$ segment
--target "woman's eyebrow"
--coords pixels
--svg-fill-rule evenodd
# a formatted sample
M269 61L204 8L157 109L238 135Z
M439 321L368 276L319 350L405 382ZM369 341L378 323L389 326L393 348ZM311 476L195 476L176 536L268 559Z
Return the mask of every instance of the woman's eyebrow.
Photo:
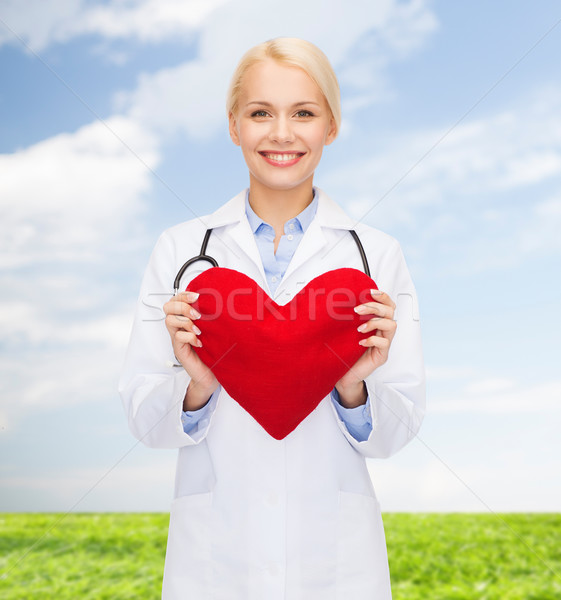
M321 106L316 102L311 100L309 101L302 101L295 103L291 106L296 107L297 107L305 105L312 105ZM247 103L247 106L254 105L252 104L268 107L274 106L270 103L266 101L252 101Z

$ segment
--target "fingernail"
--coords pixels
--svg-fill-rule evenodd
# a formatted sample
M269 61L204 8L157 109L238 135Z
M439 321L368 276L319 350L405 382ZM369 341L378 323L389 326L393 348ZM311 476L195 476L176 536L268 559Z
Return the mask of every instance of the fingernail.
M200 329L195 325L194 324L192 329L193 331L196 335L200 335L201 333Z
M356 329L360 332L364 332L366 330L367 326L366 324L363 324L361 325Z
M370 291L371 295L375 296L376 295L380 295L384 293L380 290L376 289L371 289Z
M361 305L354 308L354 311L359 314L364 314L366 313L368 309L363 305Z
M192 307L190 313L192 318L197 319L201 317L201 314L197 311L194 309Z
M197 340L197 347L201 347L203 346L202 342L198 339Z
M365 346L367 345L367 341L366 339L362 339L358 342L360 346Z
M188 300L189 302L193 302L197 300L199 297L199 293L193 292L189 291L191 292L188 292Z

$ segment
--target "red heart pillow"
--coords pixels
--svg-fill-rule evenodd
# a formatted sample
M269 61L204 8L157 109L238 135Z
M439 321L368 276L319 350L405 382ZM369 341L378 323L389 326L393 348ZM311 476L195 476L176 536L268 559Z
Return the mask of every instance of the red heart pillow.
M287 304L282 306L273 301L255 281L238 271L217 267L205 271L192 280L187 290L200 293L199 299L193 305L202 315L197 324L201 331L202 348L195 348L199 357L213 372L226 391L275 439L282 439L297 427L313 410L364 352L365 348L357 342L372 333L360 334L356 327L372 315L359 315L352 309L358 305L373 300L368 290L377 288L375 282L361 271L350 268L332 270L315 278Z

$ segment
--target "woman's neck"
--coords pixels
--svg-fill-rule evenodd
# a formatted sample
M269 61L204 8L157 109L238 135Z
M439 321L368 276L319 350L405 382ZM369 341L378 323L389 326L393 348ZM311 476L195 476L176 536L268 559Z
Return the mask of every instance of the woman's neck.
M303 211L313 200L313 186L311 178L298 187L287 190L273 190L264 186L250 178L249 202L254 212L262 219L274 228L276 236L280 238L284 231L284 224L289 220L295 217Z

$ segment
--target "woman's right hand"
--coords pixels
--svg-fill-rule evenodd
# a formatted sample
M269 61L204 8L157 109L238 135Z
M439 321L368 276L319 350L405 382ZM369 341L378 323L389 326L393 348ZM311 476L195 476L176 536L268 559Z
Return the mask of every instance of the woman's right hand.
M197 410L206 404L212 394L217 388L219 384L213 373L201 360L192 347L203 347L198 337L201 332L194 322L200 318L200 314L189 304L195 302L199 295L193 292L181 292L164 304L163 309L166 315L165 320L166 327L170 335L175 356L184 368L191 378L186 394L182 410Z

